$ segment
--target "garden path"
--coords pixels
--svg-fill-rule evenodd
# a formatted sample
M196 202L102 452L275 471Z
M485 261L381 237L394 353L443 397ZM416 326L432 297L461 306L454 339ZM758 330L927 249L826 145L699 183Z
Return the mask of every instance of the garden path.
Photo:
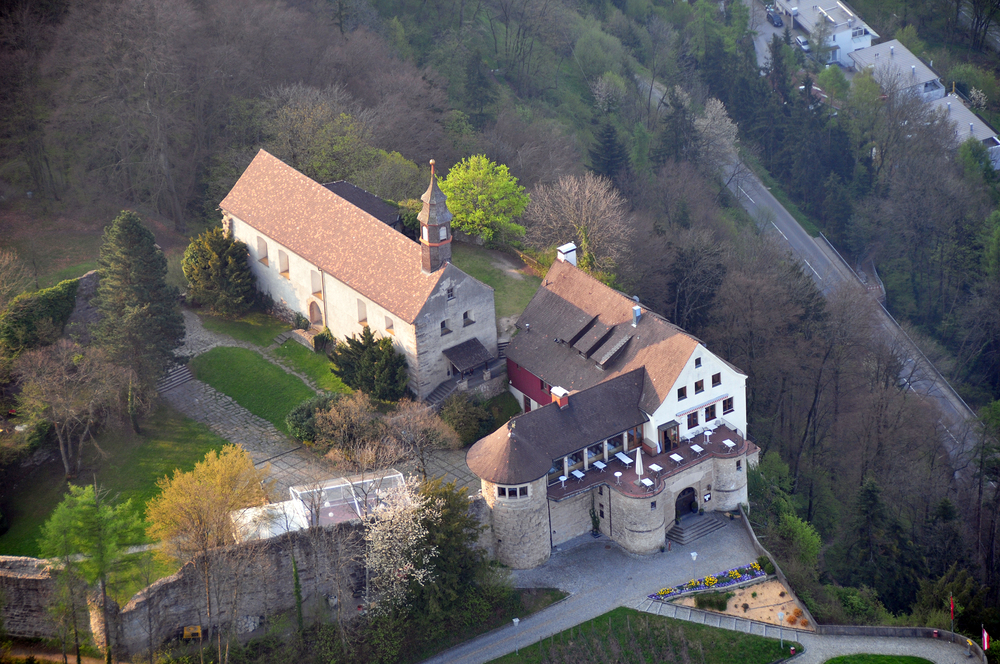
M219 436L246 449L256 465L271 464L272 475L281 499L286 499L291 486L312 483L340 475L328 463L306 450L279 431L269 422L254 415L230 398L202 382L194 379L162 392L162 396L186 416L206 425ZM218 346L241 347L260 353L264 358L301 379L313 389L317 389L308 378L288 367L270 352L266 349L205 329L197 315L184 309L186 335L182 346L175 351L176 356L191 358Z

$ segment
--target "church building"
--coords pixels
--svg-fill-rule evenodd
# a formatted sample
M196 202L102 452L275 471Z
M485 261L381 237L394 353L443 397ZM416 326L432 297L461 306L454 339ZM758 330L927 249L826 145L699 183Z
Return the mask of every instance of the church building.
M343 339L370 327L377 335L391 337L396 348L407 357L410 375L409 388L421 400L442 384L483 371L498 352L493 289L451 264L452 218L433 171L420 214L420 242L415 242L393 228L394 219L370 199L376 198L343 182L322 186L262 149L220 205L225 228L248 246L251 266L259 289L271 297L279 309L304 315L317 332L327 326L335 338Z

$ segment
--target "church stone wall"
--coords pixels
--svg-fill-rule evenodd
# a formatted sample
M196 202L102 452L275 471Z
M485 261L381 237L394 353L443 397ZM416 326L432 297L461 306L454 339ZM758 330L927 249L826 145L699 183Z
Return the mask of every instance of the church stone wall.
M482 480L483 495L492 512L492 532L495 556L501 562L515 569L527 569L535 567L547 561L551 554L551 543L549 535L549 520L546 481L544 477L529 484L529 496L525 499L506 500L497 498L495 484Z

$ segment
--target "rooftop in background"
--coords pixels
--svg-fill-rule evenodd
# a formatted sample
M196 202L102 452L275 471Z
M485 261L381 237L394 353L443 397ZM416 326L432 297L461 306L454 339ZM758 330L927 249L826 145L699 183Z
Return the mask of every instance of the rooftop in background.
M793 16L812 37L820 21L824 20L829 23L831 34L836 34L848 29L866 31L874 38L880 37L847 4L838 0L826 0L823 5L806 3L798 4L793 0L783 0L778 2L785 11Z
M961 99L955 95L949 95L929 102L934 109L945 114L948 119L955 123L957 140L961 143L971 136L982 142L988 149L1000 146L996 132L963 103Z
M876 80L883 87L892 82L894 76L898 78L901 89L908 89L918 85L936 84L940 85L938 74L924 63L897 40L895 39L852 52L849 55L859 72L870 67Z
M248 508L233 513L231 517L236 527L237 539L244 541L270 538L286 533L308 528L313 521L318 521L317 525L326 526L357 519L377 508L381 495L404 484L405 480L401 472L390 469L383 475L375 474L336 478L290 488L291 500Z
M333 192L350 203L397 230L401 224L400 215L397 207L353 184L344 180L340 180L331 183L323 184L325 188Z

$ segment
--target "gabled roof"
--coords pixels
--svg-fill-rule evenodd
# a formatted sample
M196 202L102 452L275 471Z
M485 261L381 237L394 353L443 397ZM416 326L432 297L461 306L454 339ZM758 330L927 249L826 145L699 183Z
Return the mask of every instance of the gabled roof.
M344 180L340 180L322 185L347 201L388 225L393 226L399 221L400 214L398 208L388 203L382 199L351 183Z
M567 262L555 261L537 292L518 321L519 332L512 340L506 352L508 358L551 385L560 386L570 391L585 390L611 378L643 368L643 391L640 404L645 413L653 413L665 399L699 342L672 324L644 307L637 326L632 328L632 311L635 301L603 284Z
M504 427L477 442L467 453L467 465L479 477L498 484L520 484L538 479L548 473L553 461L642 424L648 419L639 406L644 380L644 371L640 368L571 395L565 408L553 403L514 418Z
M248 224L264 235L283 245L407 322L412 324L438 283L448 271L461 272L449 264L429 274L422 271L420 246L366 212L266 152L261 150L220 205L222 209Z

